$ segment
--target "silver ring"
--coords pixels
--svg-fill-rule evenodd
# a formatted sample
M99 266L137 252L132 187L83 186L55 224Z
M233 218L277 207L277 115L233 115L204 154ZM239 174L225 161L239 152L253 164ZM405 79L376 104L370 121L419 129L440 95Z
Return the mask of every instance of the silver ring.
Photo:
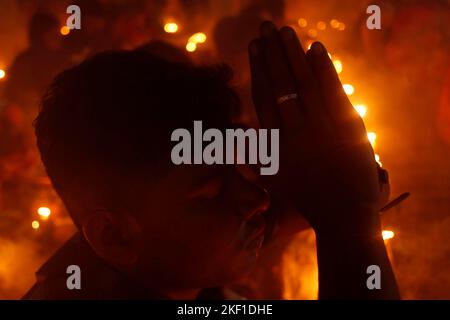
M282 96L278 98L277 99L277 103L280 104L281 104L289 100L296 99L298 98L298 94L296 93L289 93L291 94L287 94Z

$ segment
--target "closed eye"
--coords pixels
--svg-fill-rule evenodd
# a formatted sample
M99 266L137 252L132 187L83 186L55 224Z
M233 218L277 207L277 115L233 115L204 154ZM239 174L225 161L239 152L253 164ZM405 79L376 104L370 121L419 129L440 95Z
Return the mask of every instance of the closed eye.
M192 199L194 198L203 199L212 199L218 196L220 193L222 189L223 182L223 178L220 176L216 176L216 177L209 179L196 187L191 193L189 193L188 197Z

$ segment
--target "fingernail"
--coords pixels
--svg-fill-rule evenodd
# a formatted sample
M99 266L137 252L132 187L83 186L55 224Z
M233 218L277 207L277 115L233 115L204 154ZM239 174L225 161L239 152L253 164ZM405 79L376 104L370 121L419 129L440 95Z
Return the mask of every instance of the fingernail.
M325 52L325 48L323 46L320 42L314 42L312 45L310 50L311 50L313 54L317 56L321 55Z

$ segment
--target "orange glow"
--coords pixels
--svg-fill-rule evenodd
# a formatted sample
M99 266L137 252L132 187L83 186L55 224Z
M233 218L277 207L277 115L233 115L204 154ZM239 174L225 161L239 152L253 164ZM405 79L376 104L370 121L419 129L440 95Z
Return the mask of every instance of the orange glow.
M361 118L364 118L365 114L366 116L367 111L367 107L365 105L361 104L357 105L356 106L355 104L354 109L357 111Z
M298 21L298 25L303 28L307 26L307 20L303 18L300 18Z
M330 26L333 28L337 29L339 26L339 21L335 19L332 19L330 22Z
M167 33L176 33L178 30L178 25L176 23L172 22L168 23L167 22L164 26L164 31Z
M338 30L342 31L345 30L346 27L344 23L339 23Z
M289 245L285 249L282 256L281 272L283 287L283 299L290 300L314 300L318 298L318 275L317 258L314 232L310 230L296 234Z
M70 28L66 26L62 26L60 29L60 31L61 35L65 36L69 34L70 32Z
M49 217L51 213L51 210L47 207L41 207L37 209L37 212L40 217L44 220L47 220Z
M197 48L196 43L192 42L188 42L186 46L186 50L189 52L194 52L196 49Z
M343 88L346 94L350 96L351 95L354 93L354 87L350 84L345 84L344 83Z
M317 36L317 30L313 29L309 29L307 33L309 37L314 38Z
M375 149L376 139L377 136L375 132L368 132L367 135L369 141L372 146L373 149Z
M333 63L337 73L340 74L342 72L343 68L342 62L338 59L334 59L336 60L333 60Z
M196 44L199 43L203 43L205 42L207 38L205 34L201 32L199 32L194 34L189 38L188 42L192 42Z
M36 230L39 229L40 225L39 221L35 220L31 223L32 228Z
M382 233L383 240L388 240L394 238L395 234L393 231L387 230L383 230Z
M326 23L322 21L319 21L317 24L317 29L320 30L325 30L326 28Z
M380 165L381 168L382 166L382 162L380 160L380 156L377 154L375 154L375 158L376 162Z
M6 75L6 72L2 69L0 69L0 79L4 79Z

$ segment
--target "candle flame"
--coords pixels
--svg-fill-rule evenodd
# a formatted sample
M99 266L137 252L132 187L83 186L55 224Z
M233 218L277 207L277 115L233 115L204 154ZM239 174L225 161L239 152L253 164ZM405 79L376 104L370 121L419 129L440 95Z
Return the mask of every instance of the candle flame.
M368 132L367 135L369 141L372 146L373 149L375 149L376 138L377 136L375 132Z
M376 162L380 165L381 168L382 166L382 162L380 160L380 156L377 154L375 154L375 158Z
M178 25L176 23L172 22L168 23L167 22L164 26L164 31L167 33L176 33L178 30Z
M201 32L199 32L194 34L189 38L188 42L192 42L196 44L200 43L204 43L205 42L207 38L205 34Z
M31 223L32 228L36 230L39 229L40 225L39 221L35 220Z
M387 230L383 230L382 233L383 240L388 240L394 238L395 234L393 231Z
M44 220L48 219L49 215L50 217L51 212L50 208L46 207L39 207L37 210L38 215Z
M346 94L350 96L351 95L354 93L354 87L350 84L345 84L344 83L343 88Z
M334 59L333 62L335 68L337 73L340 74L342 72L343 68L342 62L338 59Z
M360 116L363 119L367 112L367 107L365 105L361 104L357 105L355 105L354 108Z
M70 28L66 26L62 26L60 29L60 31L61 35L65 36L69 34L70 32Z
M189 52L194 52L196 49L197 48L196 43L192 42L188 42L186 46L186 50Z

